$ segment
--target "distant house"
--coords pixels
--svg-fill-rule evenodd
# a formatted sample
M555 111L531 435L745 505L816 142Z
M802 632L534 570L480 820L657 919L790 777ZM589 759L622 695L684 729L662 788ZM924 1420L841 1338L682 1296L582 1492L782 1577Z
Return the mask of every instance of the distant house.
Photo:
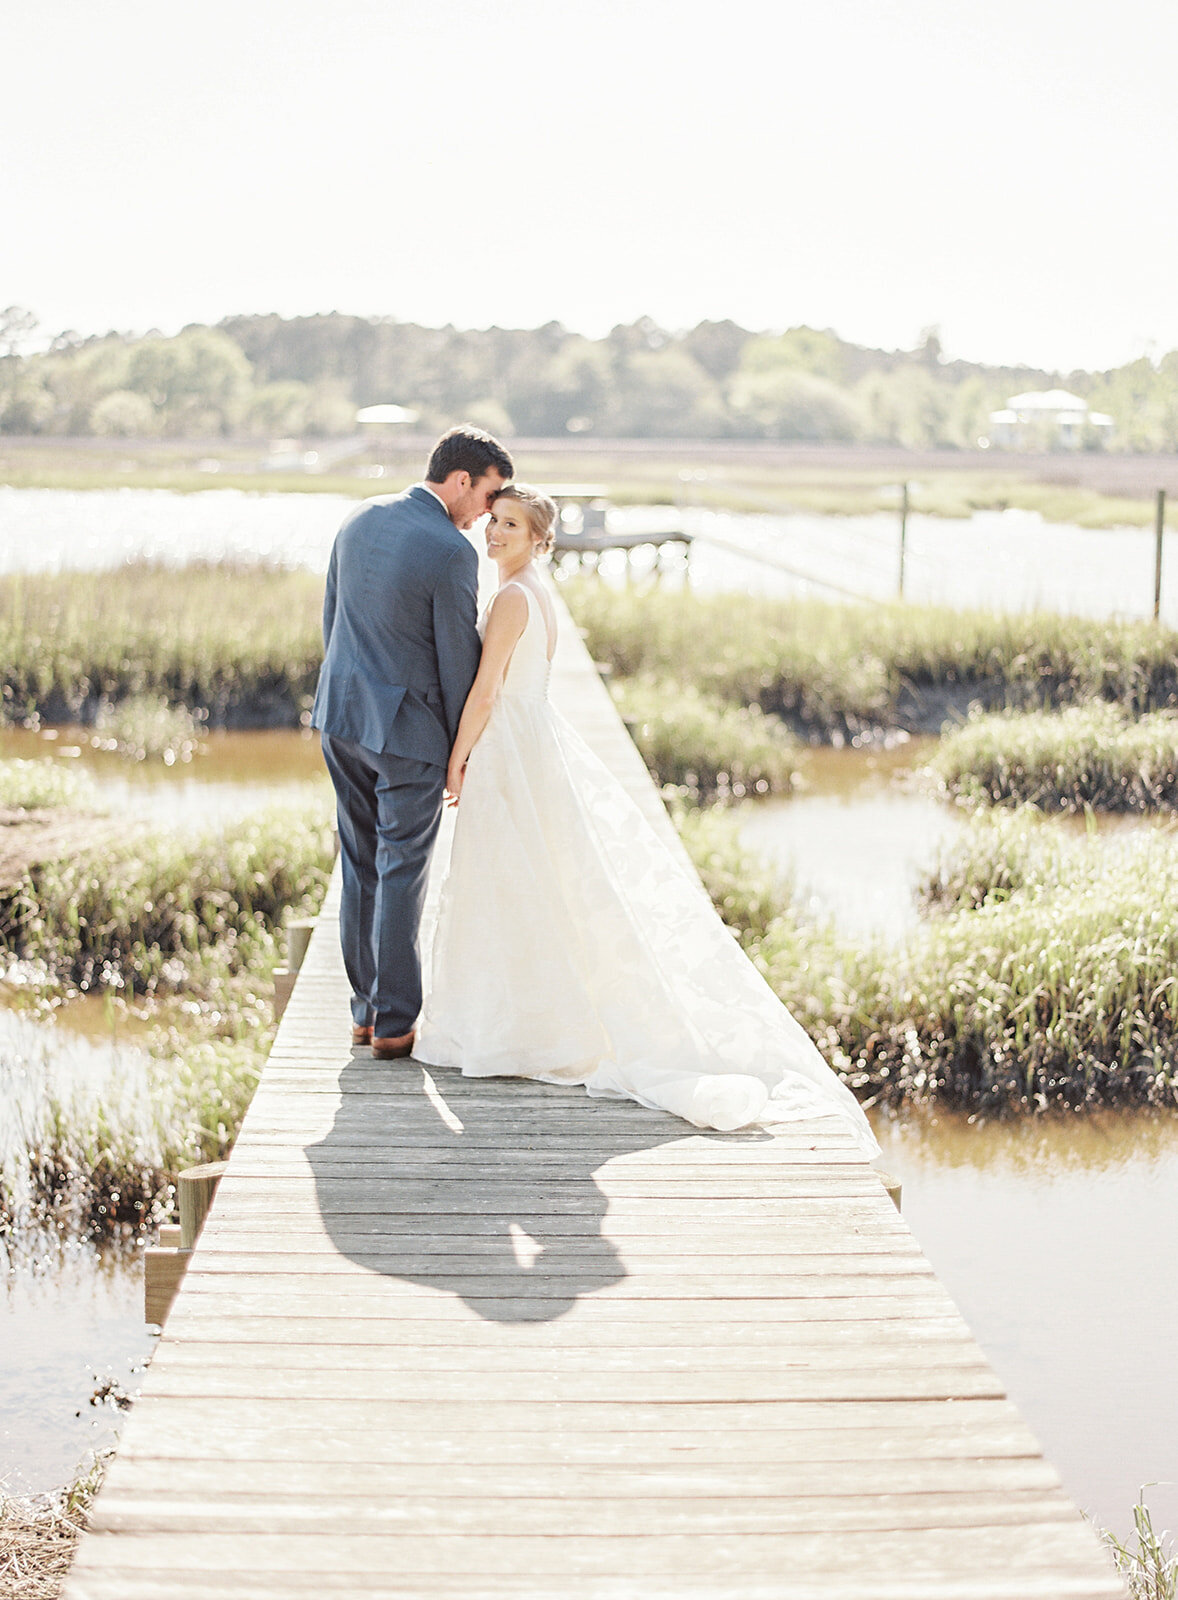
M1104 442L1114 427L1114 418L1091 410L1082 398L1059 389L1045 391L1031 391L1010 398L1005 409L991 413L989 443L997 448L1026 449L1079 448L1087 444Z
M362 426L381 429L411 424L418 419L419 412L391 403L369 405L358 409L355 414L355 421Z

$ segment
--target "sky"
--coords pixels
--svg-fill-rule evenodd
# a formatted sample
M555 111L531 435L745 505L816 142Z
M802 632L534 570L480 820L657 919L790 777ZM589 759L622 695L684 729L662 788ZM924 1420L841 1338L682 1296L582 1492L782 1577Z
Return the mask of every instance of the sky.
M347 312L433 325L534 327L554 319L593 337L646 314L671 331L726 317L759 331L808 323L870 346L909 348L934 325L949 356L1067 370L1104 367L1178 347L1178 98L1178 8L1168 0L508 0L103 0L0 0L6 61L0 104L0 304L32 309L45 333L165 330L245 312Z

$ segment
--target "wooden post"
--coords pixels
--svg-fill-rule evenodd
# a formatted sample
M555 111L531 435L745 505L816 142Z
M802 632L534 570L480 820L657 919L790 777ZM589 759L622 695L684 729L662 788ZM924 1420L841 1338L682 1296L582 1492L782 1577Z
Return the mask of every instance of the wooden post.
M905 583L906 546L907 525L909 508L909 485L906 480L901 487L901 499L899 545L899 563L897 596L902 599L904 595Z
M897 1211L901 1211L902 1185L901 1181L880 1170L876 1169L876 1173L887 1193L896 1207Z
M289 921L286 926L288 950L288 969L296 974L301 968L315 925L314 918Z
M286 967L279 967L274 969L272 977L274 986L273 1011L275 1022L280 1021L292 995L297 974Z
M218 1183L227 1166L227 1162L215 1162L188 1169L177 1176L177 1195L180 1223L161 1226L158 1245L145 1251L144 1303L145 1321L162 1326L188 1266L192 1249L206 1216Z
M222 1161L197 1166L180 1173L177 1180L177 1192L182 1248L188 1251L194 1246L220 1180L228 1164Z
M145 1251L144 1306L144 1321L163 1327L172 1302L186 1271L190 1255L188 1251L165 1247L151 1247Z
M1155 566L1154 589L1153 618L1155 622L1160 620L1161 587L1162 575L1166 492L1163 487L1157 490L1156 507L1155 536Z

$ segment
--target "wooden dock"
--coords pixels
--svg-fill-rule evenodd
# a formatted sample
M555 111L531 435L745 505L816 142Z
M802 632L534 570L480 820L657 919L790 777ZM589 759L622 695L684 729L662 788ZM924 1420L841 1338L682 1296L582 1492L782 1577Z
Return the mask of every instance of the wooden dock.
M256 1600L313 1596L592 1600L1111 1600L1124 1590L874 1174L830 1121L797 1126L788 1136L701 1134L670 1116L519 1080L469 1080L353 1052L332 895L318 925L267 1067L66 1586L68 1600ZM558 702L673 839L649 780L567 619L554 688Z

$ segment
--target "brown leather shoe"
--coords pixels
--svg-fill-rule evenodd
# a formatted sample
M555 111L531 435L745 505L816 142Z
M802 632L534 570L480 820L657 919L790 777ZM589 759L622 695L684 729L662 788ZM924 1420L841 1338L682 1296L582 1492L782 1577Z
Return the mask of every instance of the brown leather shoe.
M388 1038L372 1038L372 1050L373 1060L389 1060L407 1057L411 1054L415 1041L415 1030L410 1030L407 1034Z
M369 1026L353 1025L352 1030L352 1045L371 1045L373 1037L373 1028Z

